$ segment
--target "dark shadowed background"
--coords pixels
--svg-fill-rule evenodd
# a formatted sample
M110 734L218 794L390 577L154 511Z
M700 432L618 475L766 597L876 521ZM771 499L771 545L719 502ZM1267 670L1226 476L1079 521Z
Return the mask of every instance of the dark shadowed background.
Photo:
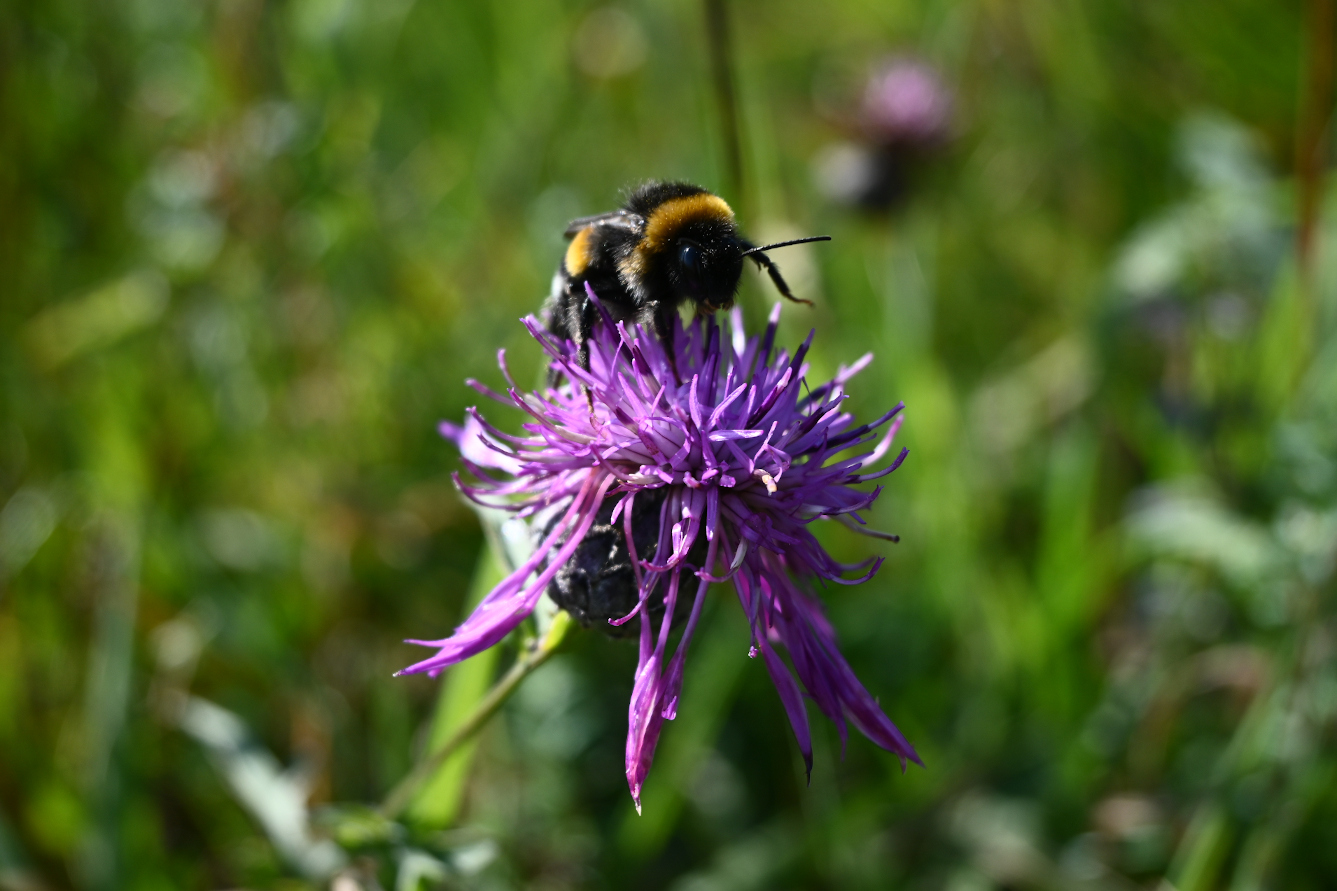
M10 0L0 16L0 889L309 888L353 888L936 889L1321 889L1337 874L1337 589L1337 357L1330 230L1319 221L1332 79L1331 2L732 1L728 6L743 182L733 181L700 3L639 0L613 6L554 0L126 0ZM854 410L871 416L904 399L909 460L890 480L871 520L904 538L897 546L824 529L824 541L842 559L889 558L873 582L824 594L850 662L927 763L908 771L855 733L843 754L834 727L814 717L816 760L811 785L731 591L713 597L637 818L621 769L635 648L583 631L531 678L397 826L353 808L378 802L424 750L514 657L513 642L438 681L390 676L423 653L401 639L445 636L495 575L478 521L451 486L456 454L435 429L477 400L464 378L500 384L495 352L504 346L521 382L539 380L538 351L517 320L541 306L569 218L612 208L622 187L648 177L689 179L724 193L755 240L829 232L834 242L775 253L795 290L817 306L787 308L781 333L792 346L815 326L814 378L871 349L877 361L852 384ZM866 119L865 83L886 64L915 67L951 106L945 126L891 133ZM760 327L776 293L750 272L741 295L749 326Z

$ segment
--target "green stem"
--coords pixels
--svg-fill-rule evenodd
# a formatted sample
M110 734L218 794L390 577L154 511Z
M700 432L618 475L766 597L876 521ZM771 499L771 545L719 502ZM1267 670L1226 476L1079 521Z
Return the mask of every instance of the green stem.
M1315 250L1323 191L1323 178L1326 161L1326 148L1333 116L1334 65L1337 48L1334 32L1337 27L1337 4L1332 0L1309 0L1305 22L1306 58L1302 75L1301 104L1297 118L1296 167L1299 212L1297 242L1302 280L1307 300L1312 302Z
M742 206L745 202L741 126L732 67L733 46L726 0L705 0L704 7L710 66L719 110L724 147L727 188L730 198Z
M551 656L563 639L571 621L568 613L561 611L555 617L543 637L528 644L507 673L497 682L469 716L443 744L415 766L412 771L391 790L379 809L386 818L395 819L407 808L424 783L435 774L444 762L466 742L482 729L526 677L539 667Z

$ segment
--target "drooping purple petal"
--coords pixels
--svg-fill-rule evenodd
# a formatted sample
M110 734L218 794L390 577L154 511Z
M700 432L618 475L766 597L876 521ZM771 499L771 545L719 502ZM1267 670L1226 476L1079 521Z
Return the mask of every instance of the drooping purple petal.
M613 481L611 477L599 479L592 474L585 488L553 532L529 560L506 578L478 605L468 619L447 639L436 641L409 640L415 644L441 647L436 655L401 670L398 674L426 672L434 676L449 667L498 643L532 612L548 583L573 552L593 524L598 507ZM531 583L528 578L548 556L552 543L568 530L574 520L575 529L551 558L547 567Z
M805 764L807 778L810 783L813 764L812 746L807 711L799 688L792 675L772 647L763 640L758 640L757 647L763 656L767 670L780 697L788 717Z
M777 566L778 558L768 556L763 562L772 593L771 630L790 653L800 680L823 712L842 728L846 718L874 743L900 756L904 770L907 759L923 766L913 747L884 713L877 702L858 680L838 649L834 631L817 601L798 589L781 566Z

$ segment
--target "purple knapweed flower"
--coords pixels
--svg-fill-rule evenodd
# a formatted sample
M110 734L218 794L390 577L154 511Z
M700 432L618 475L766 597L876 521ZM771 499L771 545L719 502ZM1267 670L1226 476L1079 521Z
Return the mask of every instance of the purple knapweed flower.
M920 177L919 169L952 140L955 96L935 66L911 56L894 56L883 60L868 73L857 108L842 124L852 139L825 147L813 161L818 188L835 201L873 211L885 211L899 207L907 200Z
M813 762L804 693L839 727L843 746L848 720L877 745L922 765L913 748L857 679L837 648L835 633L808 587L812 580L854 585L871 577L883 563L880 556L850 567L833 560L807 528L814 520L832 518L862 532L861 512L880 494L854 486L892 473L906 457L905 449L881 471L860 472L885 457L900 422L900 404L872 424L858 425L842 407L845 383L872 360L867 355L823 386L807 389L805 360L812 334L793 357L774 348L779 306L762 338L744 338L736 310L729 342L712 318L675 326L672 356L657 337L638 327L605 319L590 339L589 370L579 367L575 344L554 337L532 316L523 321L568 382L528 394L514 384L500 355L510 385L505 396L469 382L486 395L519 407L532 417L518 436L492 428L474 408L463 428L443 423L441 432L457 443L475 483L456 482L468 497L490 507L503 507L547 530L531 558L495 587L450 638L410 642L440 648L435 655L404 670L434 674L499 642L527 616L591 527L605 498L616 499L611 525L623 524L640 601L617 625L640 614L639 658L629 709L626 774L637 808L663 720L675 718L686 654L710 583L731 581L752 627L751 656L761 655L789 717L809 772ZM636 555L631 523L635 499L652 495L663 498L654 554ZM667 653L675 608L693 582L694 598L677 648ZM703 535L706 543L702 566L692 564L693 544ZM658 626L649 613L662 602ZM792 674L776 648L788 651ZM863 454L839 456L871 443Z
M954 102L953 95L936 69L926 62L910 57L894 57L884 61L870 75L865 85L859 118L867 138L872 142L881 145L909 145L919 148L931 147L945 142L950 134Z

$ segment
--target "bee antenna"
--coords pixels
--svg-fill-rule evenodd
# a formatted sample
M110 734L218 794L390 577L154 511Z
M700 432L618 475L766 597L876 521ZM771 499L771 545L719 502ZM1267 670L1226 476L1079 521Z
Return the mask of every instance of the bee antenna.
M808 237L750 248L744 251L741 256L748 256L755 253L759 253L774 249L800 244L814 242L828 241L832 240L830 236L818 236Z

